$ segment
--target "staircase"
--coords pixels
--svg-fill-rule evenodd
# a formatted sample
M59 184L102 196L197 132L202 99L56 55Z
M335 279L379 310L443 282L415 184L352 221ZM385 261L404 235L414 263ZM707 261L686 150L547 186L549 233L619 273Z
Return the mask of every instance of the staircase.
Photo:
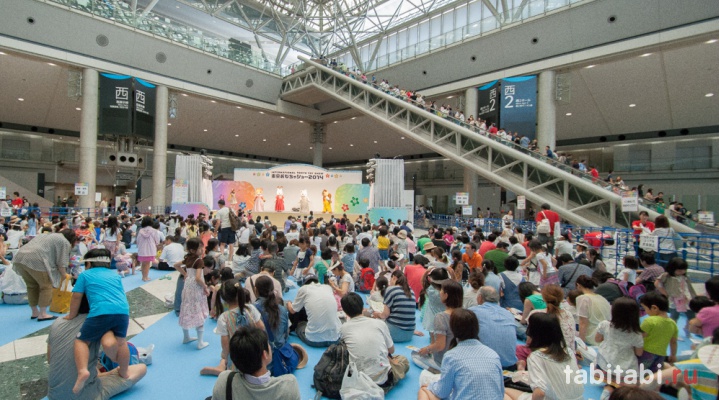
M44 198L36 194L35 190L30 190L0 175L0 187L6 187L6 192L8 199L13 199L13 192L19 192L21 197L26 197L31 205L37 203L39 207L44 208L51 207L54 205L52 201Z
M639 218L635 215L621 212L621 195L604 188L605 182L596 182L576 175L562 165L507 142L476 132L381 91L368 84L358 81L312 61L301 58L305 63L305 69L286 78L281 88L281 97L294 98L306 91L316 93L318 89L329 98L337 100L373 118L402 135L413 140L463 166L471 169L485 178L537 204L549 203L552 210L557 211L561 217L578 226L615 226L630 227L631 221ZM673 224L676 230L682 232L697 232L690 228L679 224ZM655 211L640 206L640 211L648 211L652 219L658 215Z

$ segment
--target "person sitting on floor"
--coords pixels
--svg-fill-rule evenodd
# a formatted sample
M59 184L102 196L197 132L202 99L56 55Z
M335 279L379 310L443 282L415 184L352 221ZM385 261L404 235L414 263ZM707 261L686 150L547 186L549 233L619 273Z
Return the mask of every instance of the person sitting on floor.
M332 289L329 285L321 285L316 275L307 275L304 280L304 285L299 289L294 301L288 301L286 305L289 312L292 325L291 329L294 329L300 339L306 344L313 347L326 347L337 342L340 335L340 322L337 310L337 303L333 294Z
M240 372L223 371L219 376L213 389L212 400L235 400L258 399L289 400L296 400L301 398L299 386L297 379L294 375L288 374L277 377L272 377L267 367L272 361L272 351L270 347L268 337L264 330L250 326L241 326L232 337L229 344L231 360Z
M87 297L83 295L80 304L77 316L71 320L63 318L58 319L52 324L47 341L47 355L49 368L48 377L48 396L49 400L75 398L72 390L77 378L77 370L73 367L75 358L74 353L75 339L84 324L90 309ZM100 373L97 367L100 351L100 341L89 342L89 357L86 361L90 376L85 383L82 393L82 399L106 399L119 394L129 389L137 383L145 376L147 369L145 364L129 365L128 370L128 379L119 376L119 367L109 372Z

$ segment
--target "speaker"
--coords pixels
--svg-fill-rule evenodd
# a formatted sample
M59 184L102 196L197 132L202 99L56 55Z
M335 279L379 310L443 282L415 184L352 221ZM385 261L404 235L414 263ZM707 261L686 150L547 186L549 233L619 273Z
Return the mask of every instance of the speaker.
M140 159L136 153L118 152L119 153L109 155L109 161L114 163L119 167L137 167Z
M44 198L45 192L45 173L38 173L37 182L37 195Z

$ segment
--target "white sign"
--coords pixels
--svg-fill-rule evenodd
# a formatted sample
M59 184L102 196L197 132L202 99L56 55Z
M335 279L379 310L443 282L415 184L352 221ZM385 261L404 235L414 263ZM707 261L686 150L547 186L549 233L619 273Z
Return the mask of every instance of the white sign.
M0 208L0 217L8 217L12 216L13 210L13 209L8 207L6 208Z
M177 179L173 181L172 203L187 203L189 198L189 182L186 180L179 180Z
M467 216L472 216L473 214L473 206L463 206L462 209L462 215Z
M6 199L7 192L6 187L0 187L0 199Z
M659 249L659 237L655 235L651 234L652 235L646 234L642 234L640 237L640 242L639 247L646 251L652 251L657 252Z
M101 202L102 200L102 194L100 192L96 192L95 195L95 202Z
M705 224L709 224L713 225L715 222L714 216L714 212L712 211L702 211L698 212L698 221ZM1 199L3 197L1 196L0 196Z
M519 196L517 196L517 209L520 210L525 210L526 208L526 197L521 195Z
M89 194L89 183L75 183L74 190L74 194L78 196L87 195Z
M456 205L468 205L469 203L469 193L467 192L457 192L456 194L455 201Z
M636 191L626 191L622 193L622 212L634 212L638 211L638 197Z

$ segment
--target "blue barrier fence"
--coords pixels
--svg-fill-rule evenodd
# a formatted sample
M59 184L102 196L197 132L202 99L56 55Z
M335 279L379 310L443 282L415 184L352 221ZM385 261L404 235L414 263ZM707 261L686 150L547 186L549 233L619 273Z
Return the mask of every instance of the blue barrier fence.
M656 254L660 264L666 262L659 260L662 256L669 257L673 249L677 255L686 260L690 268L690 276L693 280L702 282L719 270L719 235L707 234L678 233L677 237L670 237L658 236L653 238L656 242ZM639 242L632 229L608 227L590 227L566 225L562 225L562 230L570 231L575 241L589 233L600 233L613 240L613 244L607 244L603 243L597 247L609 271L617 274L623 267L623 258L628 255L635 257L639 249ZM504 227L504 220L496 218L468 218L451 215L433 214L427 215L415 214L415 228L427 229L435 225L439 227L456 227L460 229L473 229L479 226L485 234L495 231L501 231ZM524 232L536 232L536 222L531 220L513 220L512 228L521 227Z

